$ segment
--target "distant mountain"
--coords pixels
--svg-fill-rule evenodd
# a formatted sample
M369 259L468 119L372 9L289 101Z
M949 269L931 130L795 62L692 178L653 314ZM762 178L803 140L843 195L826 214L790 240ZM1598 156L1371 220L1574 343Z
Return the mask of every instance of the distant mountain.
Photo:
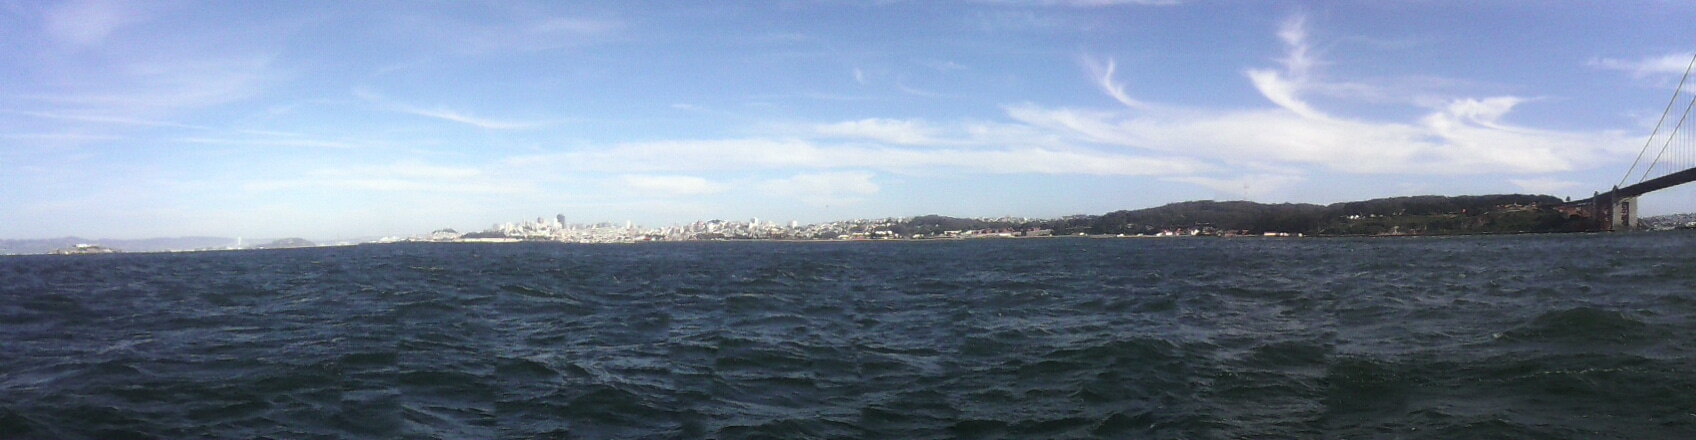
M219 237L186 237L141 239L135 240L103 239L90 239L71 236L73 237L42 239L0 239L0 255L15 254L44 254L60 249L73 248L80 244L94 245L126 252L153 252L227 248L236 246L238 240L233 238Z
M1144 234L1167 229L1206 226L1220 230L1252 233L1282 232L1318 235L1445 234L1531 232L1566 232L1583 230L1584 222L1566 217L1552 208L1562 200L1548 195L1501 194L1474 196L1420 196L1385 198L1325 205L1303 204L1266 204L1243 201L1191 201L1138 210L1117 211L1098 216L1073 216L1045 224L1057 234L1087 233L1094 234Z
M1054 235L1094 234L1153 234L1171 230L1190 230L1235 233L1262 234L1267 232L1315 235L1377 235L1545 232L1569 232L1586 230L1587 221L1568 217L1553 208L1563 200L1545 195L1500 194L1472 196L1409 196L1336 203L1328 205L1286 203L1270 204L1245 201L1189 201L1142 209L1116 211L1098 215L1078 215L1046 220L972 219L929 215L915 217L888 227L897 236L932 235L951 230L1049 231ZM1677 223L1696 221L1695 217Z

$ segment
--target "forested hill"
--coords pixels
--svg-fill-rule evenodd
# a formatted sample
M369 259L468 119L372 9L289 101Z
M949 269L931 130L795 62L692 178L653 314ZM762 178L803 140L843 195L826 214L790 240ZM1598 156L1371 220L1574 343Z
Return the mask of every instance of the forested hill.
M917 232L945 229L1048 229L1055 235L1088 234L1151 234L1169 230L1202 230L1212 233L1248 233L1281 232L1317 235L1446 234L1578 231L1582 229L1584 221L1566 217L1552 208L1563 201L1555 197L1543 195L1503 194L1474 196L1419 196L1386 198L1324 205L1306 204L1267 204L1243 201L1195 201L1175 203L1147 209L1114 211L1101 215L1084 215L1016 224L1005 222L923 216L911 219L901 229Z

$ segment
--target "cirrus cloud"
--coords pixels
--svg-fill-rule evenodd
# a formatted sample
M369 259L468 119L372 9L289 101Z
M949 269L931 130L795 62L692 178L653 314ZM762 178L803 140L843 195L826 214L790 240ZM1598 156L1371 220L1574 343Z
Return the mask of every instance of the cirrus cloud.
M1596 166L1630 151L1641 141L1619 132L1571 132L1516 126L1504 120L1511 111L1528 100L1513 96L1451 99L1414 121L1384 122L1333 116L1312 105L1305 97L1310 90L1333 94L1350 89L1317 80L1311 71L1322 63L1313 56L1304 17L1298 15L1285 21L1277 33L1287 49L1280 68L1255 68L1244 74L1273 108L1222 110L1141 104L1135 113L1068 108L1048 108L1029 103L1005 107L1011 119L1086 143L1109 145L1251 167L1316 166L1324 170L1360 174L1525 174L1571 171ZM1117 101L1140 104L1110 77L1100 77L1096 84ZM1214 179L1186 178L1176 179L1210 186Z
M747 138L741 139L671 141L622 144L604 148L562 153L519 156L506 160L509 165L594 172L647 173L719 171L870 169L906 173L935 169L1000 174L1061 174L1147 176L1189 174L1209 170L1209 166L1195 160L1176 157L1149 157L1082 149L1067 150L1041 147L1007 147L995 149L956 149L824 144L800 139Z
M1653 75L1679 75L1689 69L1696 60L1686 54L1679 53L1631 60L1611 58L1595 58L1587 62L1589 66L1597 68L1630 72L1636 77L1641 78Z
M934 143L933 130L921 121L870 118L822 125L815 127L817 133L825 136L851 138L862 138L902 145L910 145Z
M617 180L617 184L622 188L628 191L647 196L676 197L709 195L723 192L731 186L699 177L679 175L623 175Z
M766 181L761 186L765 192L780 196L797 198L808 204L819 205L854 203L879 192L881 188L871 180L876 174L864 171L846 171L799 174L791 177Z

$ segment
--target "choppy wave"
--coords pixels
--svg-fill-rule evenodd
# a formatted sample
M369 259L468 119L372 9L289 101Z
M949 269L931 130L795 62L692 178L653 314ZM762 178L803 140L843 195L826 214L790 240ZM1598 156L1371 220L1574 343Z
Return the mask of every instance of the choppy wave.
M1689 335L1695 334L1696 235L1668 234L1309 240L1240 239L1110 240L1075 239L878 243L723 243L593 246L549 244L413 244L223 253L0 257L0 438L1687 438L1696 433L1696 366Z

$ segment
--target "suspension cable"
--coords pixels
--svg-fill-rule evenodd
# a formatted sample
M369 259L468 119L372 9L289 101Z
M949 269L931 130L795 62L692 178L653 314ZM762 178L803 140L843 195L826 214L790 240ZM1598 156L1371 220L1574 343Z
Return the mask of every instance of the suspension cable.
M1652 144L1653 140L1667 118L1683 90L1684 86L1690 75L1692 68L1696 68L1696 55L1693 55L1692 59L1687 68L1666 108L1657 124L1631 167L1625 174L1617 186L1624 186L1626 182L1633 173L1640 162L1644 155ZM1650 170L1646 168L1644 175L1647 176ZM1662 152L1666 149L1663 147ZM1696 103L1695 99L1692 103Z
M1682 126L1690 116L1692 108L1696 106L1696 98L1693 98L1668 136L1662 148L1638 182L1646 181L1656 165L1661 165L1660 160L1672 144L1677 134ZM1676 163L1667 164L1662 167L1664 169L1671 167L1676 173L1678 164ZM1675 148L1674 155L1676 156L1681 152Z

